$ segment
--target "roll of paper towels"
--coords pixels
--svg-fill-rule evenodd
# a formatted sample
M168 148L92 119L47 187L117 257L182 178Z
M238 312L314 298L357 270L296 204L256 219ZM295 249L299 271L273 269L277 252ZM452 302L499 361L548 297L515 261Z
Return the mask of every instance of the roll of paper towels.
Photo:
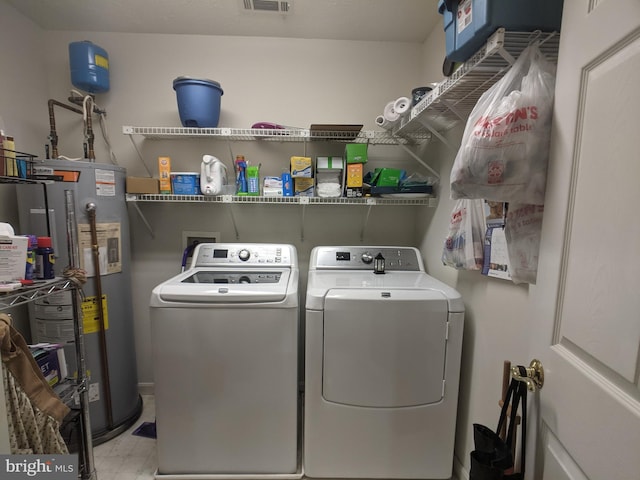
M410 114L411 104L411 100L407 97L400 97L394 102L393 109L400 117Z

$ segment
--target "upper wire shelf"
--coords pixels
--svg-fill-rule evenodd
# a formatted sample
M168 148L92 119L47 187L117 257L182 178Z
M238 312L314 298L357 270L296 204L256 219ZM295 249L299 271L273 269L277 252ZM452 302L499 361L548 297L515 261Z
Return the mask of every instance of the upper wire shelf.
M223 195L215 196L193 195L151 194L126 194L126 202L158 202L181 203L235 203L244 204L248 203L259 204L285 204L304 205L313 204L336 205L362 205L366 206L377 205L424 205L435 206L437 199L433 197L414 198L400 197L389 198L375 197L351 198L339 197L335 198L319 197L276 197Z
M122 126L123 134L130 135L141 135L148 139L175 139L214 138L233 141L250 141L261 140L281 142L329 141L334 142L357 143L367 143L375 145L421 144L431 139L431 133L424 131L416 131L409 134L394 133L387 131L321 131L306 129L252 129L230 128L199 128L177 127L150 127Z
M452 75L441 82L418 103L413 108L409 119L394 132L398 135L410 135L427 127L439 132L445 131L468 117L482 94L505 75L508 70L525 48L535 42L539 42L540 49L547 59L553 63L557 63L560 34L556 32L513 32L500 27L477 53L459 67Z

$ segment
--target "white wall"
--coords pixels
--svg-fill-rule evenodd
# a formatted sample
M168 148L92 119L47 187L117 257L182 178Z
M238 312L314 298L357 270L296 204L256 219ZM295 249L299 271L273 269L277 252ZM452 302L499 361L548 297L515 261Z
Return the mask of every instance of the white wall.
M133 176L146 173L129 138L121 134L122 125L153 126L180 126L171 81L181 74L218 80L224 89L220 126L247 127L260 120L307 127L310 123L363 123L366 129L375 129L374 120L388 100L409 94L412 88L442 79L441 67L444 53L444 35L437 27L424 45L259 38L52 32L40 31L0 0L0 45L20 45L20 49L0 48L1 65L13 65L0 73L0 114L26 150L41 154L48 135L47 98L66 99L70 88L67 52L68 42L89 39L107 50L110 56L111 91L97 96L97 103L107 110L108 127L118 160ZM223 241L236 241L230 219L230 208L239 225L239 241L291 242L298 248L304 289L308 254L313 245L354 243L419 245L430 273L461 291L467 308L460 394L456 458L467 472L472 442L472 422L491 424L497 421L503 359L528 364L521 352L526 351L528 287L444 267L439 259L453 201L449 199L448 176L456 153L436 140L420 152L442 176L438 207L374 207L361 241L364 208L356 206L311 206L306 209L302 226L302 209L297 206L246 206L158 204L141 205L157 236L151 237L134 210L130 207L134 311L138 372L142 385L154 382L150 357L148 302L151 288L179 270L182 230L221 231ZM198 170L202 153L213 153L228 162L233 154L244 153L250 161L263 163L263 174L281 173L291 154L301 153L302 146L214 142L210 140L159 142L134 138L150 170L157 175L156 156L171 155L175 170ZM81 156L80 120L73 113L57 115L61 155ZM371 147L372 164L406 165L410 169L421 169L396 147ZM14 187L0 186L0 219L15 219L15 199L5 191ZM108 162L108 154L96 130L97 162ZM460 142L462 124L446 134L451 143ZM336 148L312 146L309 155L318 154Z
M469 454L473 449L472 423L479 423L496 427L499 414L498 402L501 395L503 361L508 360L516 364L528 365L531 359L522 357L528 346L527 331L534 327L528 324L529 287L525 285L515 285L511 282L483 276L479 272L460 271L444 266L441 261L443 243L449 224L449 216L454 206L454 201L450 199L449 176L462 136L465 123L461 122L445 134L446 140L455 148L450 148L435 139L429 146L428 158L433 159L431 164L441 175L438 207L428 212L419 246L430 274L455 288L461 293L466 307L456 444L457 474L464 479L470 467ZM424 45L424 64L430 66L425 73L439 67L439 79L443 79L441 71L445 48L444 36L436 28Z

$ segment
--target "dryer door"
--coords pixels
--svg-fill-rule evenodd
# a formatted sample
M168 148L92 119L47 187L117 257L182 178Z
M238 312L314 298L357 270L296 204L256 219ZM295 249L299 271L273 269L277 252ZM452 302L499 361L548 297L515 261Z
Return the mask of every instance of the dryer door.
M443 390L448 312L446 299L440 292L425 290L365 289L331 289L325 298L324 315L323 364L323 396L326 401L364 407L407 407L439 402L443 397Z

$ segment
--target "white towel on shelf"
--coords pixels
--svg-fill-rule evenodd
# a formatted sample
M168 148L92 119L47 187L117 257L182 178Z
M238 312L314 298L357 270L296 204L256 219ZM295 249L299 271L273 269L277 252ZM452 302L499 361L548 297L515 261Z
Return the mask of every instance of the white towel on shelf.
M328 183L317 183L317 195L320 197L340 197L342 192L341 191L341 185L338 183L326 182Z

